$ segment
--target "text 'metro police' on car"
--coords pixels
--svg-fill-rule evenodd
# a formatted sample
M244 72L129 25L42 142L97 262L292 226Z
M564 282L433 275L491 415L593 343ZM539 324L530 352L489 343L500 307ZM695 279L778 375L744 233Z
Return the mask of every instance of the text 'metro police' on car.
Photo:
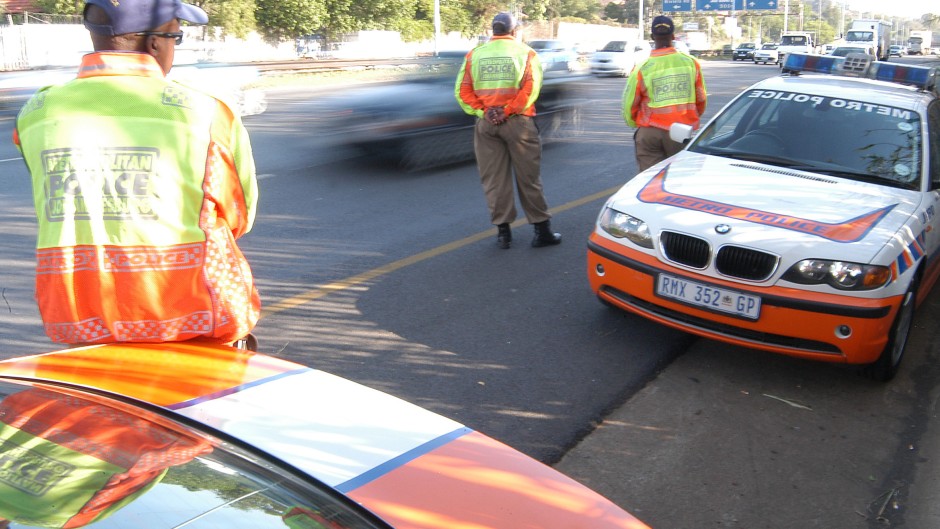
M863 374L877 380L890 380L897 372L911 327L914 308L936 282L938 271L940 180L940 104L936 69L872 61L866 54L841 57L790 54L781 75L755 83L730 102L694 138L690 126L674 125L669 133L677 142L692 139L683 151L633 178L605 203L590 237L587 264L590 286L602 301L669 326L729 343L810 359L861 365Z

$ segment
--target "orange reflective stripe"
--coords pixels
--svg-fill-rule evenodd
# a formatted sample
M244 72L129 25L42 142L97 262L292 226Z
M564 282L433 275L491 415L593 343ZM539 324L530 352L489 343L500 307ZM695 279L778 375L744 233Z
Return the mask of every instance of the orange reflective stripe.
M121 247L109 246L104 247L88 246L65 247L37 249L37 274L62 274L80 271L135 272L161 270L176 270L198 268L204 265L204 243L193 243L166 247L138 246Z
M128 52L100 52L84 56L78 72L78 78L84 78L105 75L125 75L129 72L162 78L166 76L150 55L142 53Z

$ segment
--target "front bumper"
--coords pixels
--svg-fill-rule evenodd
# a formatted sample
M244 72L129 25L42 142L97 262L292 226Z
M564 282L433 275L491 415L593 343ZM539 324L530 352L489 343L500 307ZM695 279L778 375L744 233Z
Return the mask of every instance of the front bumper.
M817 293L785 287L754 287L713 278L696 277L682 269L665 264L651 256L611 241L594 233L588 241L587 270L590 286L599 298L616 306L662 324L701 336L741 346L810 359L855 364L867 364L875 361L886 345L890 328L901 301L901 296L871 299ZM713 312L655 295L656 278L662 272L761 297L761 310L759 318L753 321L730 315Z

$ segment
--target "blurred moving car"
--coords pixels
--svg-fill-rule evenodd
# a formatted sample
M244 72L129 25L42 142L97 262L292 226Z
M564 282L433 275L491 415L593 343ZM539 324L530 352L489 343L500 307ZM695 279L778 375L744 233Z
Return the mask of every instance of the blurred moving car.
M525 42L538 54L544 72L573 72L581 69L580 56L576 48L573 44L560 40L533 40Z
M900 45L891 45L889 48L889 56L900 57L906 55L906 50L904 46Z
M651 48L649 42L642 40L634 41L617 40L609 42L602 48L593 54L589 61L590 73L599 76L618 76L625 77L629 75L636 63L642 60L647 56Z
M754 53L757 48L757 43L741 43L732 52L732 61L745 60L749 61L753 59Z
M875 380L889 380L896 374L905 350L916 304L930 292L940 274L940 198L940 88L931 68L872 61L865 56L847 58L792 53L783 68L785 75L770 77L747 88L720 111L693 139L691 126L673 125L670 135L675 141L691 141L683 151L631 179L603 205L588 243L587 272L592 290L603 302L680 330L737 345L814 360L860 365L863 374Z
M771 43L763 44L760 49L755 51L753 55L753 62L756 64L764 64L773 63L775 64L779 62L779 58L778 45Z
M393 82L354 88L331 98L327 105L331 110L327 117L327 128L343 145L350 146L372 159L395 164L406 170L412 171L474 160L473 129L476 118L463 113L454 96L456 73L467 51L441 51L431 70ZM582 75L557 70L545 73L542 90L536 103L536 118L543 142L550 142L578 135L581 131Z
M228 102L241 116L256 115L264 112L268 106L263 90L253 89L248 85L260 78L260 71L255 66L236 65L221 63L200 63L175 65L168 76L168 78L211 94ZM28 99L40 89L47 86L65 83L76 78L78 71L74 68L48 68L0 73L0 110L7 112L17 112Z
M456 527L565 529L575 527L602 529L640 529L648 527L606 499L555 470L465 426L394 397L329 374L272 357L221 346L170 343L92 346L0 362L0 519L16 528L48 527L238 529L452 529Z

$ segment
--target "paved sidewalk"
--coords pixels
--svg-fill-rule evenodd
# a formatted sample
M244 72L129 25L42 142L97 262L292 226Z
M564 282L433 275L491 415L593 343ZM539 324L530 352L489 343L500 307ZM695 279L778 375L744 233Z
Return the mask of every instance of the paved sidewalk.
M701 340L613 414L554 466L609 498L655 529L743 528L754 529L906 527L916 529L940 527L940 429L935 420L940 409L940 332L933 324L940 315L940 296L932 295L918 313L902 372L891 384L872 383L851 369L789 358Z

